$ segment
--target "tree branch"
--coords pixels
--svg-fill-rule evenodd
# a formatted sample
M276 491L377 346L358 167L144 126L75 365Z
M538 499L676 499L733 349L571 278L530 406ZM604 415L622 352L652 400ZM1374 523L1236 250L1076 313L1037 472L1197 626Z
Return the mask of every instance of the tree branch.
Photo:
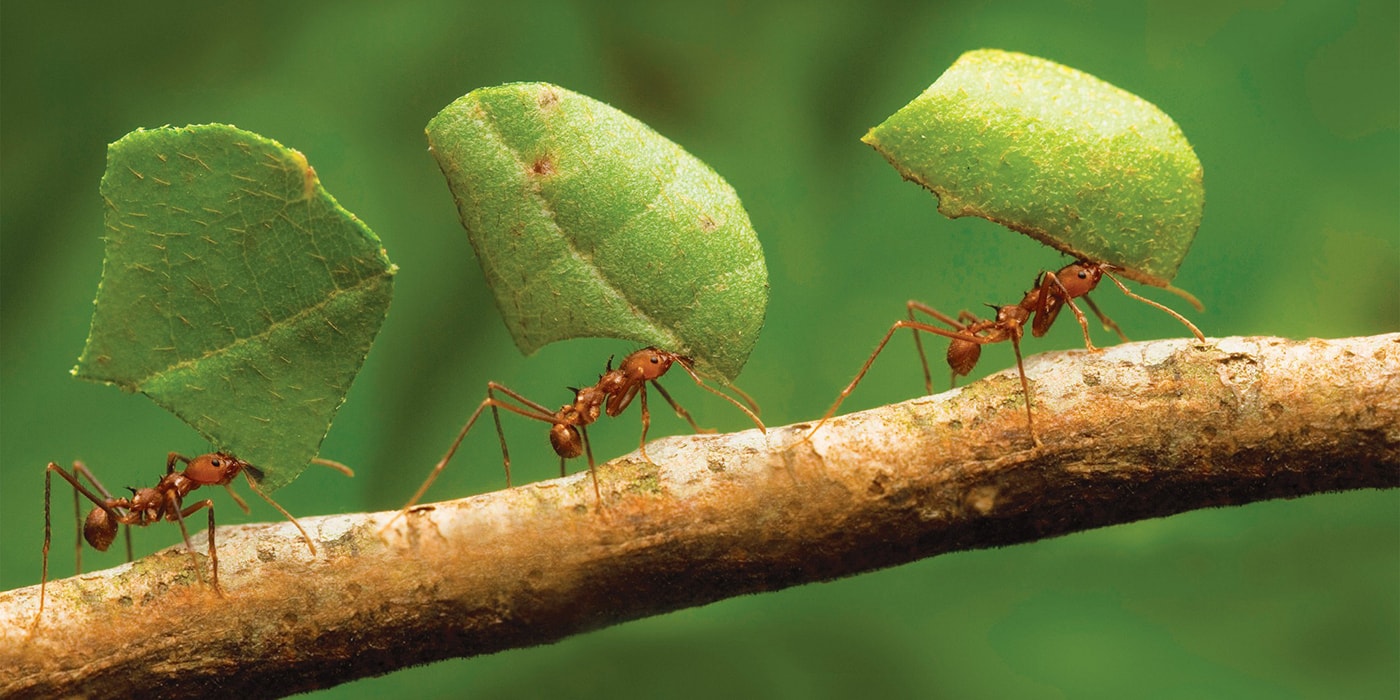
M1044 354L1027 360L1044 448L1031 450L1018 378L1007 371L959 390L837 418L806 442L810 424L724 435L672 437L650 445L651 465L634 453L600 466L605 508L598 512L587 474L421 507L380 534L392 512L303 518L319 549L313 558L289 523L220 527L218 553L225 598L197 583L183 547L170 548L126 566L49 583L47 608L37 629L38 585L0 594L0 695L102 695L290 694L430 661L549 642L579 632L729 597L859 573L945 552L1002 545L1196 509L1343 489L1396 487L1400 475L1400 334L1332 341L1229 337L1202 347L1183 339L1127 344L1097 354L1075 351Z

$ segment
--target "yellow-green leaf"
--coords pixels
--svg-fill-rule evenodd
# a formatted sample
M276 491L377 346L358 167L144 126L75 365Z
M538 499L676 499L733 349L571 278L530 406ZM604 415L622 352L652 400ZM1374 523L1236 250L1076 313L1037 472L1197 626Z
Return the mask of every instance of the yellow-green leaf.
M732 187L707 165L639 121L601 102L553 85L524 82L475 90L442 110L427 126L428 141L456 200L459 213L505 322L522 352L528 354L553 341L576 337L613 337L656 346L691 357L711 373L731 381L743 367L762 327L769 292L763 254L749 219Z
M1120 266L1125 275L1151 285L1166 286L1173 279L1200 225L1204 201L1201 163L1176 123L1153 104L1090 75L1041 58L993 49L966 52L925 92L863 138L883 155L905 176L936 193L940 212L951 218L974 214L1000 223L1077 257Z

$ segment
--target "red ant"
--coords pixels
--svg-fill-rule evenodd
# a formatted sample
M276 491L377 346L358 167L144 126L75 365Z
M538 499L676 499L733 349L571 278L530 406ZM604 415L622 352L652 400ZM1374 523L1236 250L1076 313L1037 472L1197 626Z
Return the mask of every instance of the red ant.
M551 424L549 435L551 445L560 458L560 475L565 475L565 461L586 453L597 500L601 503L601 493L595 470L595 464L587 434L587 426L597 421L603 412L610 417L618 416L640 395L642 429L640 447L643 458L650 462L645 445L650 422L646 386L649 382L680 416L697 432L710 432L699 427L688 412L677 403L658 381L674 364L683 368L700 387L730 402L751 418L760 430L766 432L766 428L756 414L757 408L752 399L736 388L732 387L753 410L705 383L693 369L693 359L653 347L647 347L627 355L615 370L610 357L606 370L595 385L582 388L571 388L575 395L574 401L553 412L547 408L496 382L488 382L487 394L466 422L446 453L398 515L404 514L416 504L447 464L484 409L491 408L502 451L507 487L510 486L510 461L498 409L503 409L522 416ZM496 396L498 391L516 402L511 403Z
M923 368L927 392L932 393L932 382L918 330L951 338L946 357L954 378L970 373L980 358L981 345L1011 341L1026 402L1028 429L1035 447L1042 444L1035 431L1028 383L1024 370L1020 344L1026 322L1031 321L1033 337L1041 337L1048 331L1064 306L1069 305L1082 328L1086 347L1090 352L1099 352L1090 339L1087 319L1073 301L1081 296L1103 324L1126 342L1126 337L1117 324L1107 317L1088 296L1105 275L1128 296L1163 310L1187 326L1198 341L1206 341L1199 329L1178 313L1163 305L1133 293L1108 270L1118 269L1108 264L1081 260L1064 267L1054 273L1042 272L1033 288L1025 294L1019 304L991 307L996 310L995 318L983 320L965 310L955 319L917 301L907 301L908 320L900 320L892 325L860 370L813 429L813 434L833 415L863 377L895 332L905 327L912 330ZM954 329L949 330L915 320L914 313L917 309ZM1186 292L1172 288L1199 309L1203 308L1197 300Z
M202 509L208 509L208 552L211 563L213 588L222 595L218 582L218 565L215 541L214 501L206 499L188 507L183 507L183 497L202 486L222 485L245 514L249 512L247 504L232 490L232 482L242 471L251 489L274 507L296 526L314 557L316 550L310 537L295 518L257 486L250 473L255 467L233 456L220 452L200 455L192 459L171 451L167 456L167 472L153 488L131 489L131 497L114 497L82 462L74 462L72 475L51 461L47 466L45 476L45 523L39 612L35 619L36 626L44 608L51 533L50 521L51 477L55 472L74 487L75 521L80 513L79 493L96 505L85 519L76 547L76 570L81 573L81 553L83 540L99 551L107 551L116 536L118 525L126 525L127 560L132 560L130 526L147 526L162 520L175 521L180 528L198 579L203 584L202 568L195 556L184 520ZM352 477L354 473L343 465L318 458L314 462L335 468ZM102 496L98 496L80 482L79 475L85 476ZM177 461L187 465L181 472L174 469Z

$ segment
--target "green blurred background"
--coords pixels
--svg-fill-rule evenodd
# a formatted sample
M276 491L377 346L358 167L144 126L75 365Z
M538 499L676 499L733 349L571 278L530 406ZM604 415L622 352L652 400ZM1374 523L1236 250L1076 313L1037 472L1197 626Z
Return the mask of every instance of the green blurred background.
M771 425L818 416L912 297L949 311L1017 299L1038 270L1064 264L1059 254L982 220L944 220L930 195L901 178L858 137L924 89L963 51L987 46L1029 52L1085 70L1156 103L1177 120L1204 161L1207 197L1205 223L1175 283L1198 294L1209 310L1195 315L1169 294L1148 293L1187 312L1208 335L1354 336L1400 330L1400 17L1394 0L1331 3L1252 0L1130 3L1075 0L1060 2L693 3L426 2L250 3L235 11L165 1L130 7L5 2L0 13L0 212L0 589L38 582L44 463L85 459L111 487L149 485L169 449L195 454L208 448L191 430L144 398L68 377L85 338L102 259L102 208L97 189L108 144L134 128L220 121L258 132L305 152L331 193L378 232L401 271L389 318L322 451L359 468L353 481L315 468L277 495L297 515L397 507L412 492L493 378L547 404L568 399L564 387L590 381L626 342L573 340L521 358L500 321L421 132L430 116L477 86L546 79L610 103L641 119L715 167L743 197L767 253L773 291L767 327L739 384L758 398ZM590 697L646 693L677 697L1395 697L1400 690L1400 499L1395 492L1359 492L1195 513L1011 548L949 555L865 576L715 604L579 636L551 646L438 664L335 688L325 695L364 696L402 688L429 695ZM910 342L894 343L847 405L852 410L917 396L922 386ZM429 494L437 500L500 488L498 446L483 430ZM1097 299L1134 339L1184 336L1175 320L1106 288ZM517 420L506 425L522 481L549 478L557 467L541 426ZM744 416L675 378L670 388L707 426L744 429ZM636 412L592 431L600 456L636 448ZM1083 347L1076 325L1065 322L1026 351ZM72 523L57 517L54 574L70 574ZM135 533L141 553L177 542L174 527ZM980 372L1009 368L1010 348L991 347ZM85 557L89 569L121 563L117 549ZM683 431L684 423L658 413L656 434ZM218 494L221 523L246 520ZM251 521L278 520L271 508L255 503Z

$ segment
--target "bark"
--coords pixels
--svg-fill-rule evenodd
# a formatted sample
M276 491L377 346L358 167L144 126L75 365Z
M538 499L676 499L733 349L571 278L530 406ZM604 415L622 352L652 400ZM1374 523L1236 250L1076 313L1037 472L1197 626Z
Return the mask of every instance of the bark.
M314 557L289 523L220 527L218 549L223 597L196 579L188 553L178 546L114 569L49 582L46 608L37 625L38 585L0 594L0 696L93 696L286 695L427 662L549 642L583 631L734 596L860 573L946 552L1010 544L1196 509L1335 490L1400 486L1400 333L1367 338L1299 341L1271 338L1159 341L1121 345L1101 353L1059 352L1027 358L1041 448L1030 444L1019 380L1013 370L950 392L836 418L809 439L810 423L734 434L673 437L649 445L650 464L634 452L600 467L602 509L585 474L418 508L383 531L393 512L302 518L318 546ZM192 535L205 567L202 535Z

